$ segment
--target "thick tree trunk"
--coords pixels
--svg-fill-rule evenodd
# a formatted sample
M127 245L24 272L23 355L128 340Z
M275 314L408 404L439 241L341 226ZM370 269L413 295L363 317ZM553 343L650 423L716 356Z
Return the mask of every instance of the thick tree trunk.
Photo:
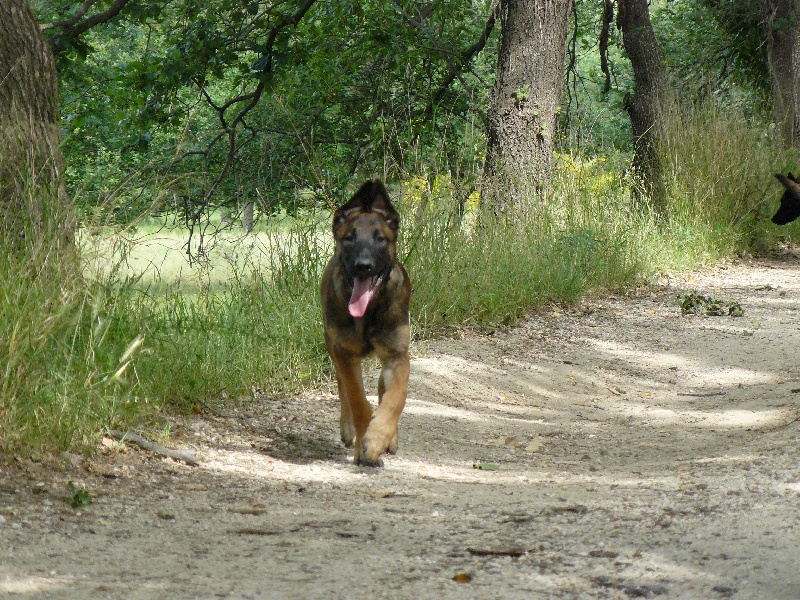
M573 0L508 0L503 3L501 14L502 32L496 79L487 120L487 148L482 191L482 201L485 207L500 213L510 207L522 209L538 196L542 187L549 179L556 121L562 98L568 19Z
M635 88L633 94L628 93L623 101L631 121L634 144L634 155L633 166L642 178L646 194L657 214L665 211L666 193L659 147L664 131L664 119L670 99L665 67L650 19L647 0L618 0L617 27L622 31L624 48L632 64Z
M38 235L45 221L57 208L59 213L66 203L60 133L57 76L52 53L41 32L27 0L0 0L0 233L16 235ZM63 213L56 218L65 225L63 241L71 240L71 219L66 219Z
M800 148L800 35L797 30L800 23L800 0L762 0L762 8L767 37L767 54L772 86L776 130L782 143L787 147Z

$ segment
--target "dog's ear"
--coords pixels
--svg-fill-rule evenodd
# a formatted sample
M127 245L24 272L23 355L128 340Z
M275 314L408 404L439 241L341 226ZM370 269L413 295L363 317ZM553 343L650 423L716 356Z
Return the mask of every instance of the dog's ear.
M396 232L399 227L399 214L391 203L388 192L383 183L377 179L372 182L372 202L370 210L378 211L390 227Z
M787 175L787 177L789 180L797 182L797 180L790 171Z
M775 176L783 185L786 189L796 195L800 196L800 182L797 181L792 174L793 173L788 173L788 176L784 176L781 174L776 174Z
M367 180L359 189L350 200L335 211L333 221L334 229L346 219L348 213L357 210L368 211L371 204L371 192L372 182Z
M378 212L392 229L397 230L399 223L399 215L391 203L388 193L384 185L379 179L364 183L349 201L337 210L334 215L334 227L344 219L348 213L354 210L359 210L365 212Z

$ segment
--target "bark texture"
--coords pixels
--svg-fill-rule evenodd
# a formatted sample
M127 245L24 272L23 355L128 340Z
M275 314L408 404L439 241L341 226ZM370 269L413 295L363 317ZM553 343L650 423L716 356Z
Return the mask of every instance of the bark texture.
M27 0L0 0L0 214L0 226L6 231L27 231L32 224L34 232L40 226L48 203L65 204L66 194L63 179L63 162L60 146L61 138L59 120L57 75L52 53L41 32Z
M645 192L657 213L665 210L666 193L658 145L664 134L664 118L670 98L670 93L663 59L652 27L647 0L618 0L617 27L622 31L624 48L631 62L634 73L634 92L626 94L624 103L631 121L634 144L633 168L642 176Z
M523 208L540 193L542 185L549 179L556 121L562 100L568 19L573 0L509 0L501 4L501 18L502 30L496 80L487 117L487 149L482 194L482 201L496 212L503 212L507 207Z
M767 37L767 50L768 62L771 79L776 129L782 144L787 147L800 148L800 36L798 32L798 23L800 16L800 0L763 0L762 8Z

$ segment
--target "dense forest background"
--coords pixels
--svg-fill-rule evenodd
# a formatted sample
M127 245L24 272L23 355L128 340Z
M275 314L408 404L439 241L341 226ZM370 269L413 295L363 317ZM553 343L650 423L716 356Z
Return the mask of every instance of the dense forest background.
M109 210L118 222L138 217L158 199L156 209L177 210L191 223L205 210L223 208L240 210L251 201L263 215L304 205L333 206L359 181L374 174L396 182L413 177L445 176L467 196L476 189L483 164L488 98L494 78L500 26L493 26L493 2L374 3L312 2L294 14L296 3L239 3L219 2L127 2L116 17L73 38L68 27L54 25L81 7L77 4L37 3L38 15L57 53L68 184L84 211ZM746 120L770 120L772 108L765 30L759 2L708 2L702 0L655 3L651 8L654 27L677 96L684 104L736 108ZM598 51L603 31L603 2L578 1L571 16L563 104L555 137L558 151L615 159L614 168L623 169L633 147L631 127L622 103L634 87L633 74L615 24L607 25L606 58Z
M401 251L414 283L412 324L417 337L468 327L492 328L512 323L539 305L574 302L589 292L641 286L655 273L690 269L741 253L767 252L791 241L795 225L780 230L768 222L782 190L772 174L797 169L798 66L780 56L796 49L798 8L793 0L574 1L282 2L88 0L81 2L36 1L30 4L57 66L63 162L58 191L35 186L38 176L22 169L11 174L18 195L4 199L8 212L42 216L3 228L3 315L0 350L5 366L0 409L6 447L66 446L90 442L100 428L116 424L156 422L161 409L201 410L210 401L256 392L285 393L320 384L330 375L319 324L316 284L330 249L328 216L366 177L384 178L404 217ZM497 178L497 107L502 96L527 117L500 146L528 138L542 164L524 174L524 193ZM531 56L557 57L558 106L549 106L536 79L501 90L502 52L515 52L513 41ZM511 15L527 13L532 18L551 10L566 18L566 43L510 38ZM172 240L188 267L169 277L163 255L139 255L146 236ZM54 258L53 238L77 246L76 259ZM48 192L64 210L43 212ZM644 93L657 75L665 82L656 95ZM21 0L2 0L4 10L14 11ZM211 275L220 262L227 264L224 277Z

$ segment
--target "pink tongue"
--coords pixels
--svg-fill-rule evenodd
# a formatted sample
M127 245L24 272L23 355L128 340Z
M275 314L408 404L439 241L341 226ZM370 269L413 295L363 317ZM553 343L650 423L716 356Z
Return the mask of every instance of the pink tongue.
M354 283L353 292L348 306L350 315L355 318L362 318L367 310L370 301L375 291L376 283L374 278L355 278Z

